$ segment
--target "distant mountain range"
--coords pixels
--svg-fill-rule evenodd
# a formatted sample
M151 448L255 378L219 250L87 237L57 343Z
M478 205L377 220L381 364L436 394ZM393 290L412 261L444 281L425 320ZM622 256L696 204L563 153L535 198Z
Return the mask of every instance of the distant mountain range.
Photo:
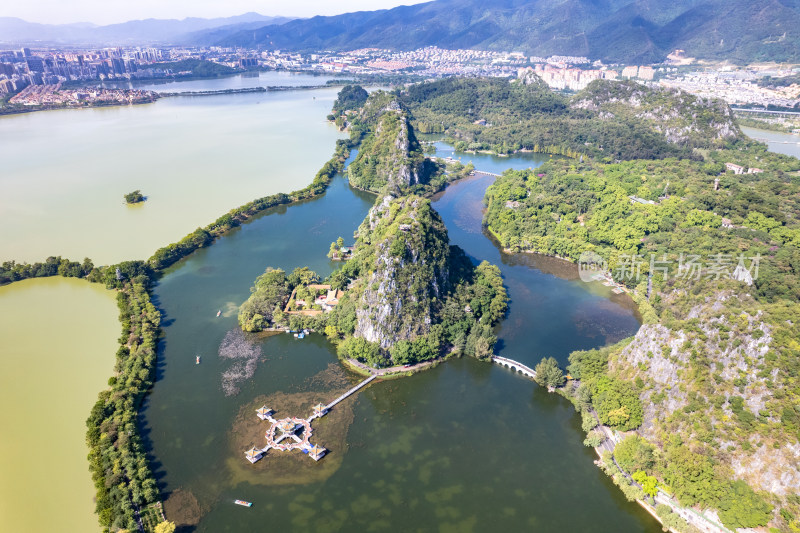
M297 20L233 33L215 40L212 44L273 48L302 51L319 50L346 50L364 47L376 47L405 50L432 45L448 48L473 48L495 50L522 51L531 55L574 55L617 62L644 63L661 61L674 49L683 49L691 57L742 62L766 60L779 61L800 61L800 0L436 0L426 3L390 9Z
M81 23L57 25L31 23L18 18L8 17L0 17L0 42L17 45L74 44L118 45L145 44L189 44L197 42L211 42L240 31L284 23L293 19L285 17L276 17L264 16L257 13L247 13L238 16L209 19L200 18L170 19L147 19L100 26L89 23Z
M672 51L683 48L687 56L711 60L800 62L800 0L435 0L430 2L385 10L367 11L306 19L264 16L253 12L228 18L168 20L149 19L102 26L85 23L62 25L35 24L14 18L0 17L0 42L19 45L76 44L128 45L141 44L213 45L255 47L296 51L343 50L371 47L407 50L428 46L493 50L522 51L529 55L572 55L625 63L648 63L661 61Z

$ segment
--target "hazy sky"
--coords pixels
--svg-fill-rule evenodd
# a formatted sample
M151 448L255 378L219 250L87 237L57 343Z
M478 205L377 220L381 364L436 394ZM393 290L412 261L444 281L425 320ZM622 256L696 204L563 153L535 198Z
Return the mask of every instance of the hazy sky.
M56 24L78 22L90 22L98 24L107 24L136 19L150 18L221 17L237 15L252 11L265 15L277 15L306 17L316 15L329 15L362 10L372 10L421 3L422 0L298 0L291 2L271 0L83 0L25 0L3 2L0 12L0 16L17 17L32 22Z

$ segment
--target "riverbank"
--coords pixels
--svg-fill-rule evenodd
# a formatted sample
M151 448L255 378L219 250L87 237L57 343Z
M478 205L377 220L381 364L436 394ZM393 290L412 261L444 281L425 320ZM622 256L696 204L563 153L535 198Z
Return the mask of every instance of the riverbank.
M103 102L93 103L89 102L74 104L40 105L23 105L7 104L0 108L0 116L26 114L41 111L71 110L86 109L108 108L136 106L154 103L158 100L159 96L155 96L150 99L145 99L129 102Z
M301 90L318 90L322 86L316 85L301 85L299 86L277 86L255 87L235 89L226 89L203 91L162 92L157 94L164 97L210 96L236 94L259 93L288 91ZM326 84L326 87L336 86L339 84Z

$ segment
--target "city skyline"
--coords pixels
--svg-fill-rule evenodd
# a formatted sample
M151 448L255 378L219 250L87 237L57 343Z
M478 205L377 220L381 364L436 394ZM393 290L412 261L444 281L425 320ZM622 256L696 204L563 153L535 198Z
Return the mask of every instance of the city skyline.
M28 22L44 24L62 24L91 23L97 25L106 25L144 19L169 19L230 17L252 12L267 16L279 16L305 18L320 15L327 16L356 11L387 9L399 6L424 3L418 0L345 0L333 3L322 0L304 0L288 5L268 0L233 0L223 3L206 0L190 2L183 0L164 2L156 0L144 0L134 3L112 3L99 0L76 0L67 4L54 0L32 0L28 2L5 6L0 12L0 17L13 17L22 19Z

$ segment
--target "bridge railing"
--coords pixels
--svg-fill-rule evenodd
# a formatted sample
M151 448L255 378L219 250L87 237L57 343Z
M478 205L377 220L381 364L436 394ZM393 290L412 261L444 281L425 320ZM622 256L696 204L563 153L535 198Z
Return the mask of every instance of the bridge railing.
M495 356L491 359L496 362L504 363L517 368L532 375L532 376L536 376L536 372L532 369L525 365L517 361L505 357Z

